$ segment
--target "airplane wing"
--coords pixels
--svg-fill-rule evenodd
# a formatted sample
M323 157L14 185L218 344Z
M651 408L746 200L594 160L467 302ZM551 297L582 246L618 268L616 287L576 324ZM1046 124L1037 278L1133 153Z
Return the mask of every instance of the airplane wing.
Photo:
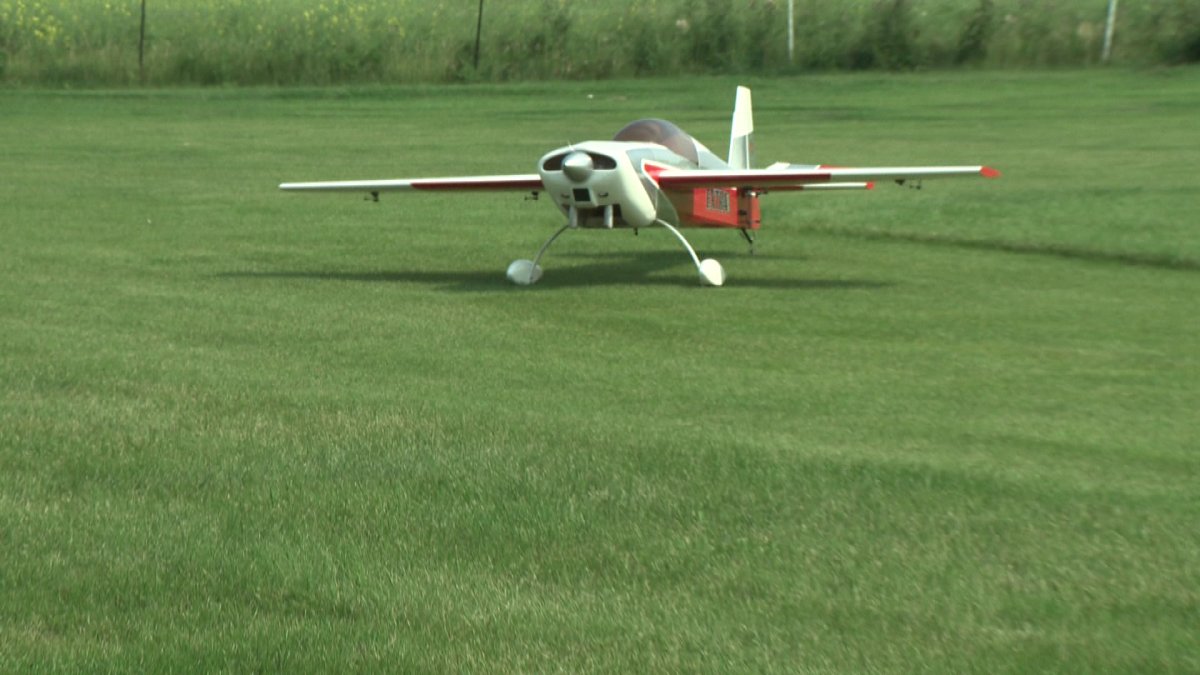
M285 191L341 191L375 193L387 191L405 191L412 190L437 191L542 191L544 187L539 174L521 174L513 175L469 176L434 178L319 182L281 183L278 188Z
M828 189L869 189L874 181L894 180L900 183L935 178L982 176L988 178L999 177L999 172L987 166L945 166L848 168L817 165L776 165L768 169L746 170L696 170L664 169L656 171L654 166L647 165L647 172L663 189L679 189L713 187L736 187L768 192L772 189L786 190L823 188Z

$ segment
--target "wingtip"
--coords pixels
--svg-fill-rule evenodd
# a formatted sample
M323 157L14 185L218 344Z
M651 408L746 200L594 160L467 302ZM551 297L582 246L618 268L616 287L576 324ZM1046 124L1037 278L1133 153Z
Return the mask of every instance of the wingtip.
M873 182L867 182L865 186L866 191L867 190L873 190L875 185L876 184L872 181Z
M991 167L983 166L980 172L983 177L988 178L999 178L1002 174L997 170Z

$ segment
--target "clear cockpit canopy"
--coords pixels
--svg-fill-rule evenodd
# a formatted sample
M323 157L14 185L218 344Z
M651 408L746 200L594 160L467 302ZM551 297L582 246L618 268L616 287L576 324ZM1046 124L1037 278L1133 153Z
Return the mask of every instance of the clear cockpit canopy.
M699 164L699 159L696 144L691 136L674 124L668 121L660 119L642 119L629 123L614 136L613 141L646 142L661 145L694 163Z

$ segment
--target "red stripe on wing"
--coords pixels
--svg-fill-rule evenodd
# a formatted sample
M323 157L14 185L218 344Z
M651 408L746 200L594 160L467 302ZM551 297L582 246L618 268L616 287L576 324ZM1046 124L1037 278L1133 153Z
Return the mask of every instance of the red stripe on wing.
M508 179L486 180L458 179L418 179L411 182L412 188L419 190L442 191L467 190L540 190L544 189L541 179Z
M669 171L665 171L655 177L657 181L662 187L680 188L697 187L742 187L769 188L773 186L800 185L811 183L823 183L831 181L831 173L808 171L801 172L781 171L738 171L728 172L727 171L691 171L674 175Z

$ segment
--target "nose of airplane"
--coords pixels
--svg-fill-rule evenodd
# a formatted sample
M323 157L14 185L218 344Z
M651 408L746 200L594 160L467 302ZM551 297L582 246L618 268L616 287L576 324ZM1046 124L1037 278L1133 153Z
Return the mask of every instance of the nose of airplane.
M594 163L591 157L586 153L577 151L569 154L563 159L562 168L564 174L574 182L579 183L583 183L592 175L594 168Z

